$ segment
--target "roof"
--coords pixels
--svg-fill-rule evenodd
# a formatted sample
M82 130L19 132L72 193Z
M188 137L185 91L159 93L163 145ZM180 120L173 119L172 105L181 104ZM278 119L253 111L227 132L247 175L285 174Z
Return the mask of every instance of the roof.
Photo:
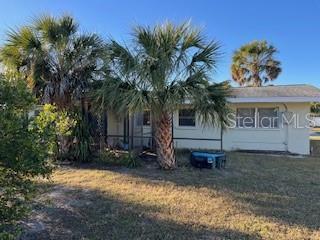
M252 87L237 87L231 89L231 96L227 99L231 102L238 103L244 102L242 103L249 102L320 102L320 89L310 85L300 84L302 85L282 85L274 86Z

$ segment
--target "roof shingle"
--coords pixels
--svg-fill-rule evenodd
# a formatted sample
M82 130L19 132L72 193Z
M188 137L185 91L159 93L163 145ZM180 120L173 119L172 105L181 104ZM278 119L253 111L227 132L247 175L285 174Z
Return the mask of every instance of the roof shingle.
M320 89L310 85L300 84L302 85L281 85L275 86L253 87L238 87L232 88L231 93L231 97L236 98L258 98L263 97L261 98L284 97L309 97L320 98Z

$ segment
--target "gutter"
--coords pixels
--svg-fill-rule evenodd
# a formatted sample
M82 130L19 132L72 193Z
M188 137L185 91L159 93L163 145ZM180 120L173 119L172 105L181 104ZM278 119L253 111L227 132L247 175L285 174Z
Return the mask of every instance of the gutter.
M227 101L231 103L281 103L285 102L304 103L316 102L320 102L320 97L231 97L227 98Z

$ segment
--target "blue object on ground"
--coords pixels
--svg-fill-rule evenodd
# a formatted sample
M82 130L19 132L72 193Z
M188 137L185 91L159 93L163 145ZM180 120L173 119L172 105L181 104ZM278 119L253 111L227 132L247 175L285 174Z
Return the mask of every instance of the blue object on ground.
M214 167L220 169L225 167L226 161L226 156L224 152L217 152L213 153L207 152L197 151L195 151L191 153L191 157L190 161L192 166L199 168L212 168Z

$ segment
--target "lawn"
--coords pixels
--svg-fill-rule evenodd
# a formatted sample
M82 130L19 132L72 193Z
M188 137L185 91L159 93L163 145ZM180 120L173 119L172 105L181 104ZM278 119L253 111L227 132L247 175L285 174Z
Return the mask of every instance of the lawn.
M92 165L84 165L76 167L61 167L56 170L50 182L46 181L39 181L40 192L33 206L34 210L27 222L29 229L23 239L189 239L320 239L320 159L312 158L297 158L281 156L271 156L240 153L228 154L228 165L226 170L202 170L194 169L185 165L172 172L161 171L149 163L136 169L99 167Z

